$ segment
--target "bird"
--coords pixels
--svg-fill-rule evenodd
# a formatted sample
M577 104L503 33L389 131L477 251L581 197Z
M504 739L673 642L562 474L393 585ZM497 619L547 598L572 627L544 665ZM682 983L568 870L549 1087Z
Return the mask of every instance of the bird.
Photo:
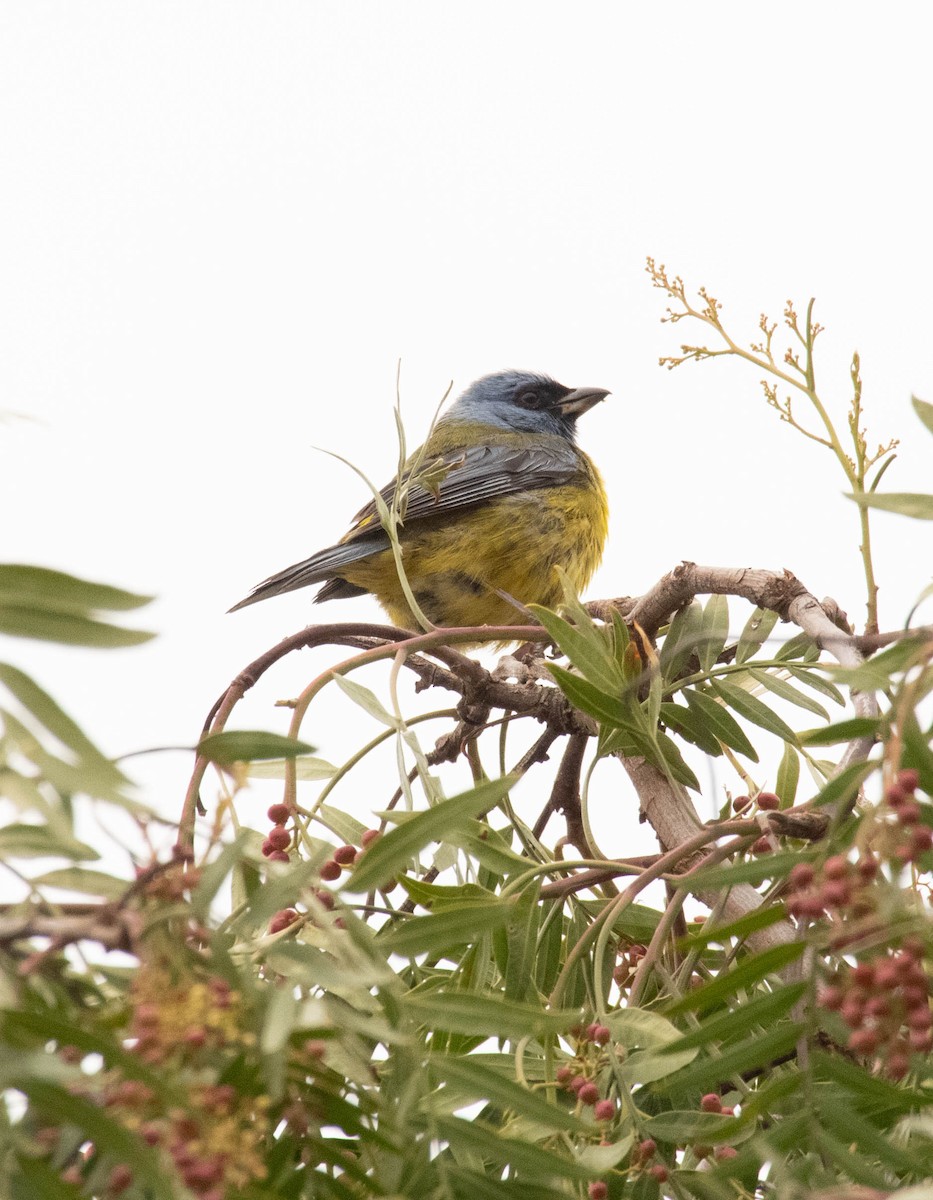
M529 624L528 603L555 608L564 596L561 571L577 592L584 590L601 559L608 530L608 506L604 485L596 466L576 444L576 420L611 393L596 387L569 388L538 372L506 370L484 376L471 383L438 420L424 445L407 460L401 474L408 487L398 532L404 570L417 606L432 626L446 628ZM321 582L315 603L372 593L396 627L417 629L417 620L405 597L387 533L372 499L354 516L349 532L337 543L267 578L228 611L236 611L265 599ZM396 493L397 479L380 492L387 505Z

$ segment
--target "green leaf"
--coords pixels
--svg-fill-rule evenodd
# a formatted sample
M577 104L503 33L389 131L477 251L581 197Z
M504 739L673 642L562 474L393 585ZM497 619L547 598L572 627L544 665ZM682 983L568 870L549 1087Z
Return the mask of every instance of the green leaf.
M673 1024L657 1013L635 1008L626 1008L609 1013L605 1020L613 1035L613 1040L624 1046L628 1052L623 1068L626 1079L631 1084L647 1084L670 1075L691 1061L698 1051L690 1047L677 1053L667 1053L667 1047L680 1039L680 1032Z
M748 619L739 639L736 652L736 663L743 663L753 656L761 647L770 635L778 619L778 614L771 610L757 607Z
M129 592L112 586L88 581L66 573L42 567L19 564L0 564L0 604L9 600L41 606L47 605L56 611L69 609L78 613L93 610L127 611L144 606L152 601L153 597Z
M883 722L881 718L855 717L835 723L824 728L817 728L801 731L798 736L801 744L808 746L818 746L842 743L865 737L876 737L880 734Z
M368 827L348 814L332 806L322 804L317 809L317 819L338 837L343 839L344 843L357 846L361 845L363 835ZM299 763L306 760L298 759ZM303 778L299 773L298 778Z
M698 1048L721 1042L731 1042L760 1026L771 1027L792 1008L808 989L809 984L805 981L779 988L772 992L765 992L750 999L744 999L733 1009L716 1015L681 1037L664 1047L663 1052L673 1054L692 1048Z
M723 649L728 635L729 619L728 598L724 595L717 594L709 597L703 612L699 643L697 647L697 651L702 671L709 671L716 662Z
M556 1190L548 1187L539 1181L532 1184L524 1183L511 1177L506 1180L494 1179L484 1172L444 1163L443 1171L444 1185L447 1190L445 1200L491 1200L568 1200L566 1191L563 1186ZM464 1159L477 1157L466 1152ZM356 1200L347 1193L346 1200Z
M78 1187L63 1180L60 1171L56 1170L46 1161L29 1157L24 1153L18 1151L16 1165L8 1179L9 1189L9 1200L35 1200L40 1197L44 1200L80 1200L83 1193Z
M442 885L404 876L399 880L409 897L422 907L435 912L445 911L452 908L461 908L471 905L482 907L498 900L494 892L477 884Z
M471 903L458 908L449 907L438 913L424 916L413 916L384 928L377 937L377 943L390 953L406 957L413 957L426 952L435 957L442 956L444 952L473 942L480 930L486 931L504 926L511 917L515 905L497 900L483 904Z
M678 1015L685 1012L713 1007L727 997L748 986L777 972L801 956L805 948L804 942L792 942L772 947L757 954L747 956L737 965L722 973L714 979L684 995L666 1010L668 1015Z
M758 884L768 879L783 878L797 862L804 861L807 857L803 852L790 851L765 855L733 864L699 869L673 881L676 888L688 888L694 895L698 890L714 890L742 883Z
M78 867L70 867L49 871L31 880L32 885L37 888L50 887L90 895L108 900L117 900L126 895L129 885L125 881L95 870Z
M460 1057L434 1054L429 1061L429 1070L433 1077L454 1088L458 1093L471 1100L485 1099L505 1111L514 1111L530 1121L534 1121L549 1129L558 1129L580 1132L585 1128L584 1123L569 1110L549 1102L542 1091L533 1091L496 1070L478 1063L468 1056Z
M824 806L835 805L854 796L862 784L879 766L877 762L864 761L851 764L830 779L811 801L812 806Z
M334 683L358 706L379 722L393 729L398 729L400 725L399 719L387 711L372 690L357 682L344 676L335 673L332 678Z
M801 683L825 695L840 706L844 706L845 699L841 692L828 680L816 670L795 663L787 662L783 668L788 671Z
M0 859L7 858L62 857L76 861L93 861L100 858L100 854L92 847L62 833L52 831L48 826L19 823L12 823L0 829Z
M912 395L911 402L916 414L923 423L929 432L933 433L933 405Z
M500 994L492 993L481 995L464 991L428 990L409 994L404 1002L414 1017L430 1028L473 1036L517 1039L565 1032L580 1019L580 1010L546 1010L537 1005L509 1000Z
M60 742L74 752L79 758L93 763L97 770L110 775L114 786L124 785L128 782L123 774L87 737L79 727L60 707L55 700L27 675L14 666L0 662L0 680L24 707Z
M475 1120L469 1120L454 1116L435 1116L432 1121L439 1137L448 1142L458 1158L463 1154L475 1154L486 1160L509 1166L511 1171L518 1171L527 1182L551 1180L556 1177L584 1180L592 1179L592 1173L574 1160L563 1157L541 1146L516 1138L507 1137Z
M661 703L659 716L663 724L691 743L696 745L706 753L715 757L723 754L721 743L708 728L708 724L698 711L672 702Z
M793 805L797 790L800 772L800 763L798 753L791 744L785 743L782 759L777 772L775 789L782 802L782 807L789 807Z
M699 601L695 600L675 614L662 644L659 656L662 678L672 683L688 664L691 658L697 655L703 620L703 611Z
M91 619L75 613L49 611L6 601L0 601L0 633L50 642L99 648L119 648L133 646L147 642L156 636L153 632L129 629Z
M445 836L445 841L461 849L470 856L478 860L483 867L499 877L514 873L516 869L528 869L528 860L510 848L508 835L502 831L492 829L489 825L478 821L470 821L466 825L450 831Z
M831 1130L847 1145L855 1144L861 1155L875 1159L896 1171L910 1174L915 1170L916 1164L909 1154L898 1148L870 1121L841 1099L836 1093L820 1106L819 1115L824 1124Z
M562 652L585 678L598 689L614 695L621 691L625 685L624 677L610 650L607 640L599 628L591 623L589 627L574 626L549 610L538 605L528 606Z
M364 892L385 884L403 870L419 851L432 842L444 840L450 830L491 809L505 796L514 784L513 777L507 776L486 782L455 797L414 815L369 845L359 858L345 886L351 892Z
M788 1022L764 1033L756 1033L752 1037L725 1048L717 1057L701 1057L669 1078L667 1086L679 1092L691 1091L717 1084L733 1075L745 1073L772 1063L794 1048L806 1027L795 1023Z
M538 946L538 931L543 909L538 901L542 881L540 875L523 889L512 905L506 933L508 954L505 976L505 994L510 999L523 1000L530 993L534 994L534 972Z
M577 1155L579 1162L589 1170L598 1175L602 1175L616 1167L629 1152L634 1141L633 1133L629 1133L613 1143L603 1143L584 1145Z
M759 684L779 697L829 721L829 715L825 708L810 697L802 693L786 681L767 671L750 666L749 671L751 675Z
M300 755L292 758L270 759L263 761L252 761L247 773L250 779L284 779L290 762L294 767L296 780L311 781L329 778L336 773L337 768L326 760L310 755Z
M847 493L846 495L860 506L896 513L900 515L922 520L933 520L933 495L921 493L885 493L881 494Z
M742 754L751 761L758 762L758 755L744 732L726 708L704 692L688 687L683 693L688 705L707 726L712 734L726 745Z
M735 1118L693 1110L670 1111L648 1119L644 1125L643 1134L660 1142L679 1144L686 1142L728 1144L748 1136L748 1130Z
M764 904L733 921L722 924L705 923L696 930L680 940L680 944L685 948L697 946L705 946L711 943L725 944L733 939L744 939L750 934L787 919L782 903L768 905ZM804 861L800 856L796 856L796 861Z
M796 734L789 726L760 700L731 683L718 679L711 681L711 686L715 693L721 697L731 709L754 724L779 737L793 744L797 743Z
M196 748L198 754L210 761L222 765L228 765L235 762L292 757L313 752L315 748L301 741L267 731L237 730L209 734L200 740Z
M659 731L654 736L653 741L657 748L657 755L652 755L649 760L655 762L661 770L666 772L677 782L697 792L701 790L699 782L694 773L684 760L678 747L667 735Z
M548 669L554 678L560 689L573 705L582 711L611 726L629 729L636 728L631 707L624 704L617 696L607 694L586 680L555 664L548 664Z

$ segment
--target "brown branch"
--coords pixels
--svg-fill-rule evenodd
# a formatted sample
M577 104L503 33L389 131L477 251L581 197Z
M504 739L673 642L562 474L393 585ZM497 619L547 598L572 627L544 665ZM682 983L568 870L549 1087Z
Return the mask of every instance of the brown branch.
M550 796L533 829L534 837L540 837L551 814L557 812L565 816L567 827L566 841L577 848L583 858L596 857L586 837L581 808L580 780L584 755L589 738L586 733L576 733L571 735L557 771Z

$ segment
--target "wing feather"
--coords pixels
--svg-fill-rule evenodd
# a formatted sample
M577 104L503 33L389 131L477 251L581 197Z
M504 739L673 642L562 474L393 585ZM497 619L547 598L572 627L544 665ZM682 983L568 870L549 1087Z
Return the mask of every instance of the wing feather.
M444 465L449 468L436 491L417 483L409 491L404 520L406 526L421 520L435 519L500 498L540 488L558 486L579 476L581 468L578 454L573 447L476 446L448 451L442 456L423 465L422 473ZM352 539L371 527L377 516L375 503L371 501L354 517L354 527L347 539ZM391 502L397 484L394 480L379 493L387 503Z

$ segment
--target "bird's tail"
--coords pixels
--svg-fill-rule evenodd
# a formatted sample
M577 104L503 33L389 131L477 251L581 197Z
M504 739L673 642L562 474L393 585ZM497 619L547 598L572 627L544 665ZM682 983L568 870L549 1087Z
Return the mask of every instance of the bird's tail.
M248 596L227 610L233 612L276 595L292 591L339 576L341 568L385 549L389 543L385 534L380 530L328 548L271 576L254 587Z

